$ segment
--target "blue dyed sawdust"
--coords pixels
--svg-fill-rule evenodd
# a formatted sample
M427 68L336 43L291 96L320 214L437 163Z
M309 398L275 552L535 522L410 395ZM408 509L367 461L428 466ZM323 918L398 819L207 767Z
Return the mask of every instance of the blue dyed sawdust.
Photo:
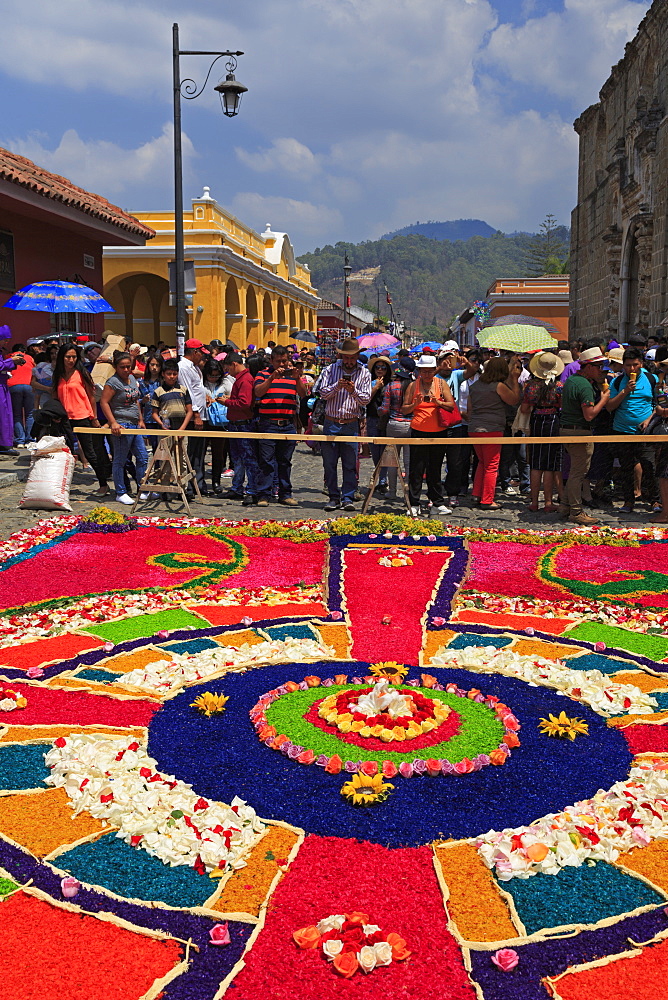
M50 743L26 745L9 745L0 747L0 788L7 790L19 790L37 788L44 788L44 779L50 775L50 771L46 766L44 760L44 754L53 748Z
M178 907L189 907L202 905L215 889L211 879L198 873L194 868L182 866L172 868L143 850L128 845L111 833L91 843L81 845L58 857L58 867L67 871L83 882L103 887L121 896L146 900L156 900Z
M165 644L160 647L172 652L180 654L195 654L210 649L220 649L220 645L211 639L205 638L196 638L198 639L187 640Z
M119 674L107 670L90 668L80 672L76 675L77 679L81 679L104 683L112 683L118 681Z
M504 636L482 635L474 633L462 633L452 640L449 644L448 648L453 649L461 649L468 646L481 647L492 646L499 649L508 646L512 641L512 637Z
M200 629L206 626L202 618L180 608L176 608L160 612L135 616L104 624L87 627L82 630L106 640L117 643L140 638L148 638L161 631L173 631L185 629Z
M501 883L502 888L513 897L518 913L529 935L542 929L574 924L593 924L606 918L627 913L641 906L665 904L665 898L643 882L630 876L605 862L599 862L592 866L564 867L556 876L539 873L527 879L514 879Z
M651 697L657 700L659 709L663 710L668 709L668 692L651 692ZM656 682L659 682L658 677Z
M579 656L569 657L566 661L567 666L572 669L581 670L598 670L602 673L610 675L620 671L631 669L637 669L635 663L629 662L627 663L618 659L614 659L603 654L593 653L589 653Z
M265 633L273 640L283 641L289 638L313 640L318 637L310 625L301 623L303 624L291 624L274 626L261 630Z

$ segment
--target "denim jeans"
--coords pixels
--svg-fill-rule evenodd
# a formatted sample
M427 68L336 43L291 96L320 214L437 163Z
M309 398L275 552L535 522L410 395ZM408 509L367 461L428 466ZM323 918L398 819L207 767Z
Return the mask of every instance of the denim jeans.
M371 416L367 415L367 435L371 437L378 436L378 426L379 418L376 416ZM370 449L371 455L375 466L377 466L384 450L384 446L371 444ZM379 474L378 485L387 485L388 479L388 470L384 467Z
M353 502L358 483L357 466L357 444L346 442L321 442L321 450L326 488L328 492L330 501L348 503ZM355 420L344 424L332 420L326 417L323 426L323 435L333 435L356 436L359 432L359 421ZM340 457L342 468L342 487L338 486L337 465Z
M246 480L246 492L254 498L257 494L257 486L259 475L259 468L255 441L251 439L230 438L230 453L234 468L234 474L231 488L233 492L241 494L244 492L244 480ZM229 422L229 430L235 432L256 431L255 421L252 419Z
M114 438L112 472L115 490L118 497L126 492L124 476L124 469L129 456L133 454L135 458L137 483L141 484L146 472L148 461L148 457L143 436L139 435L123 435ZM117 421L122 428L132 428L137 426L127 421Z
M30 385L21 384L8 386L11 400L14 426L14 444L25 444L30 440L33 423L34 394Z
M296 447L296 441L268 440L260 440L259 445L259 477L257 483L257 493L258 499L272 500L275 480L277 477L279 499L290 498L292 494L291 475L292 458ZM258 430L263 433L275 433L279 435L296 435L295 427L293 422L278 422L260 417Z

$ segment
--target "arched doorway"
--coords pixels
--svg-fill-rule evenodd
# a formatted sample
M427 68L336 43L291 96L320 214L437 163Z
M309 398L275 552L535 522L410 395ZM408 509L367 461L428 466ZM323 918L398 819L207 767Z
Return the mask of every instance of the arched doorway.
M275 339L275 331L276 325L274 317L271 298L269 294L265 293L263 297L263 308L262 319L263 323L262 332L262 345L266 345L267 340L271 340Z
M639 320L639 297L640 257L637 240L637 234L635 230L629 233L622 260L620 306L620 339L624 342L628 340L628 336L634 332Z
M262 332L258 310L257 300L254 288L249 286L246 293L246 322L247 340L257 346L260 344Z
M277 337L283 335L287 332L287 328L285 306L283 299L279 298L278 300L277 315L278 324L277 325ZM270 338L274 340L278 338Z
M227 339L231 340L240 348L245 347L245 339L242 327L243 316L240 311L240 303L239 292L234 278L230 277L227 282L225 297L226 331L226 335Z
M289 312L289 328L290 332L297 330L296 312L294 303L290 303Z

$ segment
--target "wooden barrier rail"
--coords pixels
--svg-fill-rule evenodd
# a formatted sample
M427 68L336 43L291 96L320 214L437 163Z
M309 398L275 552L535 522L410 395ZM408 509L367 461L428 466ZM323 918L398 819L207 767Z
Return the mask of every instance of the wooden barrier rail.
M521 437L478 437L473 436L428 438L308 434L291 434L205 430L200 431L127 428L121 428L122 434L158 437L233 438L255 440L280 440L300 442L345 442L352 443L393 444L397 446L414 445L473 444L477 441L486 445L493 444L559 444L648 443L657 445L668 443L668 435L625 434L619 435L577 435L561 434L550 437L527 436ZM108 426L96 428L75 426L73 430L75 434L112 434Z

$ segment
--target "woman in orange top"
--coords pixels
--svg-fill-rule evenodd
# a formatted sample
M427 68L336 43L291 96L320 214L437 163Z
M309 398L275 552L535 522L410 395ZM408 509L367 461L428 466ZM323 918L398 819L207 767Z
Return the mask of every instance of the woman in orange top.
M409 489L412 515L420 516L420 497L425 470L427 482L427 494L435 513L442 515L452 513L444 501L441 478L441 470L447 442L445 431L439 420L439 410L452 411L456 405L449 387L444 379L435 379L437 363L434 355L424 355L416 362L417 380L409 385L405 393L402 411L403 415L411 415L411 437L443 438L443 444L410 446Z
M82 351L78 346L71 344L64 344L59 349L54 367L53 382L54 397L58 399L63 406L71 423L89 427L99 427L94 398L95 394L94 384L84 364ZM104 444L104 438L100 435L79 434L77 437L80 451L86 458L97 476L99 487L94 496L102 496L110 492L107 481L110 471L110 463Z

